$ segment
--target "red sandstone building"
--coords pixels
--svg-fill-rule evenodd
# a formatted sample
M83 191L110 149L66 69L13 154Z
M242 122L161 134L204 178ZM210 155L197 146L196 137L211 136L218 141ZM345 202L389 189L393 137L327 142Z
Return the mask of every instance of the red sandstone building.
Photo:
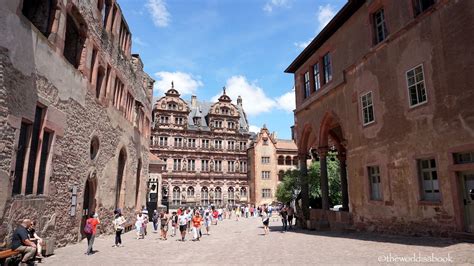
M183 206L207 206L212 203L217 206L232 205L248 202L248 182L247 171L248 165L247 150L251 135L249 131L247 118L242 105L242 100L239 96L236 105L232 103L230 97L224 92L215 103L198 101L196 96L192 96L191 101L188 102L181 98L179 92L173 87L167 91L164 96L157 100L153 108L153 120L150 151L166 163L165 170L162 174L161 191L163 197L162 204L168 203L171 209Z
M474 88L474 51L474 1L466 0L453 1L441 0L368 1L350 0L285 71L294 75L296 89L295 134L301 159L310 152L315 153L321 162L323 210L313 210L308 217L313 221L308 226L316 227L329 224L330 227L347 226L387 232L447 235L457 232L474 232ZM342 167L343 212L329 212L326 161L327 152L331 149L337 151ZM307 206L307 189L303 189L303 195ZM306 167L301 167L304 175ZM345 168L347 163L347 179Z

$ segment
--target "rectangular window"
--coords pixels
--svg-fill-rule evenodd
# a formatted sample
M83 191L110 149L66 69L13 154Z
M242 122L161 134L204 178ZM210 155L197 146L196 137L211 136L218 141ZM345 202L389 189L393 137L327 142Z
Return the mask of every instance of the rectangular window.
M44 130L43 133L43 137L41 146L41 150L40 161L38 178L37 187L37 194L44 194L44 189L46 174L47 162L49 157L50 151L50 146L53 135L53 132Z
M215 128L222 128L222 121L218 120L215 120L214 123Z
M12 194L21 194L23 177L24 172L25 160L28 148L29 136L31 133L31 125L24 122L22 122L21 125L19 140L17 151L15 169L15 178L13 183L13 187Z
M174 171L181 171L181 164L182 160L180 159L174 159L173 168Z
M375 44L377 44L383 41L387 37L388 33L386 27L385 19L384 14L384 9L380 9L373 14L374 32L375 37L374 40L375 40Z
M269 164L270 162L270 157L261 157L261 160L262 164Z
M422 199L429 201L440 201L440 192L435 159L424 159L416 161L418 162L419 177L421 181Z
M183 125L183 123L184 119L181 117L175 117L175 124L179 125Z
M195 161L194 159L190 159L189 161L188 159L188 163L187 170L190 171L195 171Z
M433 5L435 4L435 0L413 0L415 17L422 13Z
M220 160L216 160L215 163L215 171L218 172L222 171L222 161Z
M183 147L183 139L181 138L174 138L174 146L177 147Z
M239 164L241 174L242 173L246 173L247 171L247 162L243 161L242 160Z
M228 172L235 172L235 162L233 161L228 161Z
M201 171L207 172L208 170L209 172L209 160L201 160Z
M160 116L160 123L163 124L168 124L169 122L169 117L167 116Z
M306 72L304 75L304 98L305 98L309 97L310 93L310 79L309 72Z
M270 171L262 171L262 179L270 179Z
M427 98L424 80L424 74L423 67L424 66L420 65L406 72L406 73L410 103L410 106L416 106L427 102Z
M368 171L370 186L370 199L373 200L382 200L382 190L380 178L380 170L378 166L370 166L369 168L368 166Z
M271 189L262 189L262 198L269 198L273 197L271 195Z
M207 139L203 139L202 142L202 147L205 148L209 148L210 144L209 146L210 141Z
M330 55L329 53L326 53L323 58L323 62L324 80L324 84L328 83L329 82L332 80L332 69Z
M159 137L159 146L168 146L168 137Z
M215 140L214 143L215 148L218 149L222 149L222 140Z
M247 150L246 149L246 142L240 142L239 145L239 149L243 151Z
M227 145L227 149L230 150L234 150L235 148L235 142L233 141L228 141Z
M28 164L27 176L26 181L26 187L25 194L33 194L34 179L36 167L36 160L38 153L40 147L39 146L40 141L39 140L44 114L44 108L37 106L36 109L35 116L32 133L30 149Z
M193 148L197 147L196 146L196 139L188 139L188 147Z
M313 67L314 77L315 87L315 91L319 90L321 85L320 82L320 77L319 62L317 62Z
M459 164L474 163L474 151L471 152L458 153L454 153L453 155L455 164Z
M363 124L366 125L371 123L375 121L374 114L374 108L372 98L372 92L369 92L361 96L362 113L363 117Z

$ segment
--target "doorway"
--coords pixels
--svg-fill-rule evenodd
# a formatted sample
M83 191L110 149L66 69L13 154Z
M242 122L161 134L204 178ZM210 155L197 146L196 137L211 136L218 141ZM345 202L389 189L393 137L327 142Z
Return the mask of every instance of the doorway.
M460 172L459 176L460 175L462 187L463 200L464 214L465 229L467 232L474 233L474 171L467 171L465 172Z
M90 176L87 180L85 184L84 191L83 203L82 208L83 208L82 213L81 226L81 230L82 238L85 238L84 228L86 220L88 219L89 215L95 212L96 203L95 199L96 189L96 184L95 179Z

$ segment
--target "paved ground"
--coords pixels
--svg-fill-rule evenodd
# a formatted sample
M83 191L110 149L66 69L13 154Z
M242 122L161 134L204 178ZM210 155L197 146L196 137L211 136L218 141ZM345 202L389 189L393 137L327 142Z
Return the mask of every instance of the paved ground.
M113 236L101 236L96 239L94 249L99 250L95 255L85 256L86 242L57 249L54 256L45 259L41 265L155 265L180 264L261 265L276 264L308 265L321 264L372 264L403 259L410 260L432 260L432 256L441 259L450 258L456 264L474 264L474 244L462 243L447 239L403 237L361 233L344 233L305 231L301 230L282 233L280 229L280 222L274 221L270 222L271 232L266 236L262 235L263 231L259 218L249 218L238 221L226 220L211 228L211 236L204 235L200 242L187 241L182 243L171 237L166 241L160 241L158 234L149 233L145 240L134 239L134 233L128 233L123 236L124 247L118 248L113 247Z

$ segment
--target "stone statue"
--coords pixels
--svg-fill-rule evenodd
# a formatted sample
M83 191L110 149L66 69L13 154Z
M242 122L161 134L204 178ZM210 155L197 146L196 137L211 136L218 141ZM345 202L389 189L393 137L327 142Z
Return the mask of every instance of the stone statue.
M187 160L183 160L182 169L182 170L186 171L187 169Z

